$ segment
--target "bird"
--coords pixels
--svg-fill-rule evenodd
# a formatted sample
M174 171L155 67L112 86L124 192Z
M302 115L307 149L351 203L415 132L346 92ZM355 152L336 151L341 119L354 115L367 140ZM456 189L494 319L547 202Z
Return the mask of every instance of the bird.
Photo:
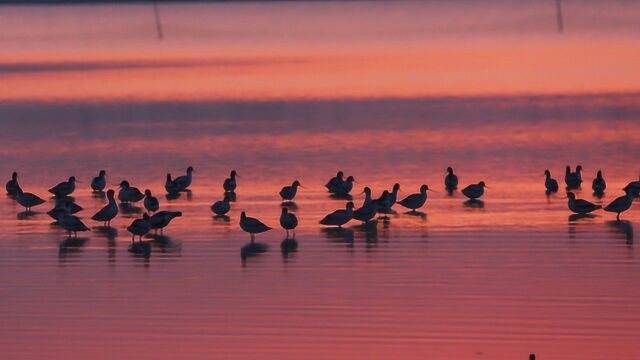
M6 188L7 194L13 196L17 196L18 192L18 190L20 187L17 178L18 178L18 174L14 171L12 174L11 180L9 180L6 184Z
M631 191L627 189L624 196L619 197L614 200L605 207L604 206L604 211L617 213L616 219L620 221L620 213L624 212L630 208L633 202L633 195Z
M546 190L551 193L552 192L557 192L559 187L556 179L551 178L551 174L549 170L545 170L544 175L546 176L545 185Z
M332 192L337 195L348 195L351 191L353 187L353 183L355 180L353 176L348 176L346 180L342 182L335 187Z
M105 226L110 226L110 221L116 217L119 211L119 210L114 197L116 192L110 188L107 192L108 204L106 205L91 217L92 220L103 222Z
M173 181L170 173L167 173L166 177L165 186L165 190L166 190L168 194L176 194L180 192L180 190L177 185Z
M236 188L237 185L236 180L237 175L238 177L236 170L232 170L230 174L230 177L224 180L223 184L223 188L225 192L234 192Z
M568 206L571 211L577 214L586 214L594 211L601 208L601 206L592 203L586 200L582 199L576 199L575 195L572 191L567 193L568 201Z
M571 172L571 170L570 166L566 166L565 175L565 182L567 186L568 189L575 189L580 188L582 181L581 172L582 168L581 165L578 165L575 172Z
M255 239L255 234L262 233L271 230L272 228L266 225L259 220L251 217L247 217L244 211L241 213L241 217L239 223L242 230L250 234L251 243L254 243Z
M393 185L392 191L384 191L380 197L373 202L378 206L377 211L383 213L390 213L392 206L396 203L397 199L397 194L400 189L400 185L397 183Z
M640 193L640 178L639 176L639 180L630 182L626 185L624 189L626 192L627 188L634 196L638 196Z
M100 170L98 176L93 178L90 185L92 189L94 192L98 192L103 191L106 186L106 171L104 170Z
M196 170L191 166L189 166L186 170L186 175L180 176L174 179L173 182L174 185L178 191L183 191L185 190L191 185L192 181L192 173Z
M484 188L486 187L484 181L480 181L480 182L476 184L472 184L466 187L462 190L462 193L467 197L471 199L476 199L482 196L484 192Z
M148 214L144 212L142 219L136 219L127 227L127 231L129 231L132 235L132 242L134 242L136 236L139 236L140 241L142 240L142 236L146 235L151 229L150 219Z
M592 181L592 188L595 194L603 194L605 189L606 189L606 183L602 175L602 171L598 170L596 178Z
M146 189L145 191L144 206L146 210L152 213L156 212L159 208L159 202L157 198L153 196L150 190Z
M359 208L354 210L352 215L353 219L359 220L363 223L367 223L373 219L377 213L377 206L373 204L370 196L371 192L370 188L365 187L365 192L366 196L362 206Z
M445 177L444 181L446 190L451 191L457 189L458 183L458 179L457 175L454 174L453 169L452 167L448 167L447 170L447 174Z
M217 201L211 205L211 209L216 215L221 216L222 216L229 212L231 207L230 204L228 197L224 197L223 200Z
M182 216L182 212L178 211L161 211L156 213L149 218L149 222L152 229L156 230L160 229L161 233L165 227L169 225L169 224L174 218Z
M329 192L333 193L336 191L334 191L337 187L340 184L344 181L343 176L344 178L344 175L342 171L338 171L335 177L331 178L325 185L325 186L329 191Z
M91 231L77 216L65 213L60 213L58 219L58 224L64 228L68 232L68 236L71 237L72 232L76 238L77 236L77 232Z
M74 214L79 212L84 209L75 203L70 198L67 197L63 198L58 198L56 199L54 208L47 212L50 217L57 221L61 213L62 214Z
M280 226L286 230L286 237L289 238L289 230L293 230L293 236L295 239L295 228L296 228L298 224L298 220L295 214L289 212L287 208L283 207L282 210L280 218Z
M75 184L76 180L74 176L71 176L66 182L62 182L48 190L50 193L54 194L54 196L58 197L62 197L67 196L74 192L75 188Z
M427 192L429 189L427 185L423 184L420 188L420 193L411 194L399 202L399 204L415 212L416 210L424 205L427 199Z
M353 218L353 210L354 206L353 202L348 202L346 205L346 209L337 210L325 216L319 223L323 225L336 226L341 227L348 222Z
M26 209L24 210L30 213L32 207L42 204L46 201L36 195L31 193L27 193L23 192L21 188L18 188L18 192L16 198L17 202Z
M298 180L296 180L290 185L292 186L284 186L279 193L279 194L283 201L292 201L296 195L297 193L297 188L302 186Z
M145 195L141 192L138 188L130 186L129 181L123 180L120 184L120 189L118 194L118 198L121 202L126 203L134 203L139 201L143 199Z

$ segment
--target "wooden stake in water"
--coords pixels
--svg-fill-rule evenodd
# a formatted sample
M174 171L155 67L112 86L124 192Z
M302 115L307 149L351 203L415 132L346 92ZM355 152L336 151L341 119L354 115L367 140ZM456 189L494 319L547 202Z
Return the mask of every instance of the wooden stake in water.
M162 41L163 35L163 34L161 22L159 12L158 5L156 0L154 0L153 3L155 18L157 31L158 39Z
M561 4L561 0L556 0L556 10L557 22L558 32L562 33L563 31L563 20Z

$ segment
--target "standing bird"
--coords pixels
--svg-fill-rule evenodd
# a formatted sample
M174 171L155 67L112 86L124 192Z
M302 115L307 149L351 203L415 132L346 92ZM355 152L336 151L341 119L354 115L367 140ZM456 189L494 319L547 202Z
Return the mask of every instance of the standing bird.
M353 218L353 210L354 206L353 202L348 202L346 205L346 209L337 210L325 216L319 223L323 225L336 226L341 227L348 222Z
M102 222L104 226L110 226L110 221L116 217L119 211L118 207L114 198L115 194L114 190L110 189L107 192L108 204L105 206L95 214L93 215L91 219Z
M577 214L586 214L594 211L601 208L601 205L596 205L588 201L581 199L576 199L575 195L572 191L567 193L568 199L568 206L571 211Z
M138 188L130 186L129 181L123 180L120 184L120 189L118 194L118 198L121 202L126 203L134 203L139 201L143 199L145 195L141 192Z
M65 198L58 198L56 199L54 208L47 212L50 217L57 221L61 213L62 214L74 214L84 209L67 197Z
M139 236L139 240L141 241L143 236L147 234L151 230L151 226L149 221L150 219L148 214L144 213L142 219L136 219L127 227L127 231L129 231L132 235L132 242L134 242L136 236Z
M344 178L343 180L344 175L342 171L338 171L335 177L331 178L325 185L325 187L330 191L328 192L334 193L338 186L343 182L344 182Z
M551 174L549 170L545 170L544 175L546 176L545 185L546 190L550 193L554 193L557 192L559 187L556 179L551 178Z
M151 213L152 213L156 212L159 208L159 202L157 198L153 196L150 190L146 188L145 192L144 205L145 209Z
M580 188L582 181L581 172L582 168L581 165L578 165L575 172L571 172L571 170L570 166L567 166L565 172L565 182L567 186L568 189L575 189Z
M251 243L254 243L255 239L255 234L262 233L271 230L272 228L266 225L259 220L251 217L247 217L244 211L241 214L240 222L239 223L242 230L250 234Z
M62 182L48 190L51 193L55 195L53 196L60 197L64 197L69 195L74 192L75 188L75 184L76 180L74 176L71 176L66 182Z
M445 185L445 189L448 191L452 191L456 189L457 189L458 183L458 179L457 175L454 174L452 167L448 167L447 170L447 174L445 177L444 181Z
M174 179L173 182L174 185L178 191L183 191L185 190L191 185L192 181L192 173L194 172L194 168L190 165L186 170L186 175L184 176L180 176Z
M633 181L627 184L623 190L627 191L628 189L632 194L634 196L638 196L640 193L640 178L639 176L639 181Z
M373 202L371 198L371 190L369 187L365 187L363 191L365 194L365 198L361 207L353 211L353 218L364 223L370 222L369 221L374 218L377 212L377 206Z
M297 189L298 187L302 187L299 181L295 180L292 184L291 186L287 186L283 187L279 193L283 201L292 201L296 195L297 193Z
M462 190L462 193L467 197L473 200L474 200L482 196L484 192L484 188L486 187L484 181L480 181L480 182L476 184L472 184L466 187Z
M60 213L58 219L58 224L64 228L68 233L68 237L70 238L72 232L74 235L74 237L77 237L77 232L91 231L77 216L65 213Z
M166 178L165 185L165 189L167 193L172 195L180 192L180 190L173 180L170 173L167 173Z
M602 175L602 171L598 170L596 178L592 181L592 188L594 192L594 193L599 195L603 194L606 188L606 183Z
M353 183L355 180L353 176L348 176L346 180L337 185L334 190L333 193L337 195L348 195L351 191L353 187Z
M232 170L230 174L230 177L224 180L223 184L223 188L225 192L235 192L236 186L237 186L236 177L238 176L236 170Z
M13 196L17 196L18 192L20 188L17 178L18 178L18 176L17 172L13 172L12 175L11 180L9 180L6 184L6 188L7 194Z
M46 201L36 195L31 193L27 193L23 192L21 188L18 188L18 192L16 198L17 201L21 206L25 207L25 211L30 212L32 207L42 204Z
M90 185L92 189L94 192L98 192L103 191L106 186L106 171L104 170L100 170L98 176L93 178Z
M222 216L229 212L231 207L230 205L229 198L224 196L223 200L217 201L213 204L211 205L211 209L216 215L221 216Z
M156 213L150 217L149 221L151 228L157 231L159 229L162 234L164 228L169 225L169 224L174 218L182 216L182 212L178 211L161 211Z
M604 208L604 211L617 213L616 219L620 221L620 213L624 212L630 208L633 202L633 195L629 189L625 190L626 194L617 198L614 200Z
M427 192L429 189L427 185L423 184L420 188L420 193L412 194L408 196L399 202L399 204L409 209L414 212L419 208L423 206L427 199Z
M289 230L293 230L293 236L295 239L295 228L296 228L298 224L298 220L295 214L289 212L287 208L282 208L282 210L280 218L280 226L286 230L286 238L289 238Z

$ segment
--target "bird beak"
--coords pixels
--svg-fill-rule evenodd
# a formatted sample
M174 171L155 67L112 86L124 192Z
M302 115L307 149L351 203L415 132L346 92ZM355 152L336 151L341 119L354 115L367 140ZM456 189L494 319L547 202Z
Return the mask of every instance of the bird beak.
M428 189L426 190L434 193L437 193L437 191L431 189Z

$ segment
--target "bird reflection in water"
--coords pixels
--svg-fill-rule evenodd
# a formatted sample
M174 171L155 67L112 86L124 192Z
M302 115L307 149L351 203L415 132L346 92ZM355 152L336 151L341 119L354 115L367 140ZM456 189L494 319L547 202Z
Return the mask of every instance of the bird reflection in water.
M35 216L36 215L42 214L42 212L38 212L30 210L26 210L26 211L19 212L16 217L18 221L19 220L27 220Z
M115 262L116 248L116 243L115 239L116 239L118 235L118 231L116 228L109 226L96 226L92 228L93 232L99 236L107 239L108 256L109 262Z
M283 208L287 208L290 211L295 212L299 210L299 208L297 204L293 201L284 201L279 205Z
M243 260L243 264L246 259L250 257L256 256L266 252L268 249L268 245L263 243L253 241L244 245L241 249L241 259Z
M81 252L83 246L90 240L85 237L70 237L59 243L59 258L65 258L67 255Z
M463 204L465 207L473 209L484 209L485 205L484 201L483 200L475 199L470 199L466 201Z
M406 215L417 217L425 221L427 220L427 215L425 212L414 210L415 211L410 211L403 213Z
M235 191L224 192L224 198L228 200L230 202L236 202L237 200L237 195L235 192Z
M325 235L327 239L333 242L344 243L353 246L354 236L354 232L352 229L339 227L329 227L325 228L321 228L321 232Z
M634 235L633 230L633 226L631 222L627 220L612 220L606 222L612 232L616 234L620 234L625 235L626 243L630 245L633 244Z
M568 228L569 238L574 239L576 238L578 227L583 226L588 226L596 224L594 220L596 217L596 215L590 214L573 214L568 216Z
M189 201L193 200L192 199L192 191L188 189L184 190L180 191L182 192L168 193L164 196L168 201L175 200L176 200L182 197L184 193L186 199Z
M282 254L286 257L289 253L292 253L297 252L298 247L298 243L296 239L292 237L286 236L281 242L281 250Z
M124 215L132 215L139 214L143 212L142 208L131 204L132 203L120 203L119 206L120 212Z
M152 240L152 245L153 245L160 249L160 252L165 253L181 253L181 242L179 241L172 240L172 238L168 236L160 234L155 234L149 233L144 237Z
M214 223L226 225L230 225L231 218L229 216L225 215L214 215L216 216L212 216Z

